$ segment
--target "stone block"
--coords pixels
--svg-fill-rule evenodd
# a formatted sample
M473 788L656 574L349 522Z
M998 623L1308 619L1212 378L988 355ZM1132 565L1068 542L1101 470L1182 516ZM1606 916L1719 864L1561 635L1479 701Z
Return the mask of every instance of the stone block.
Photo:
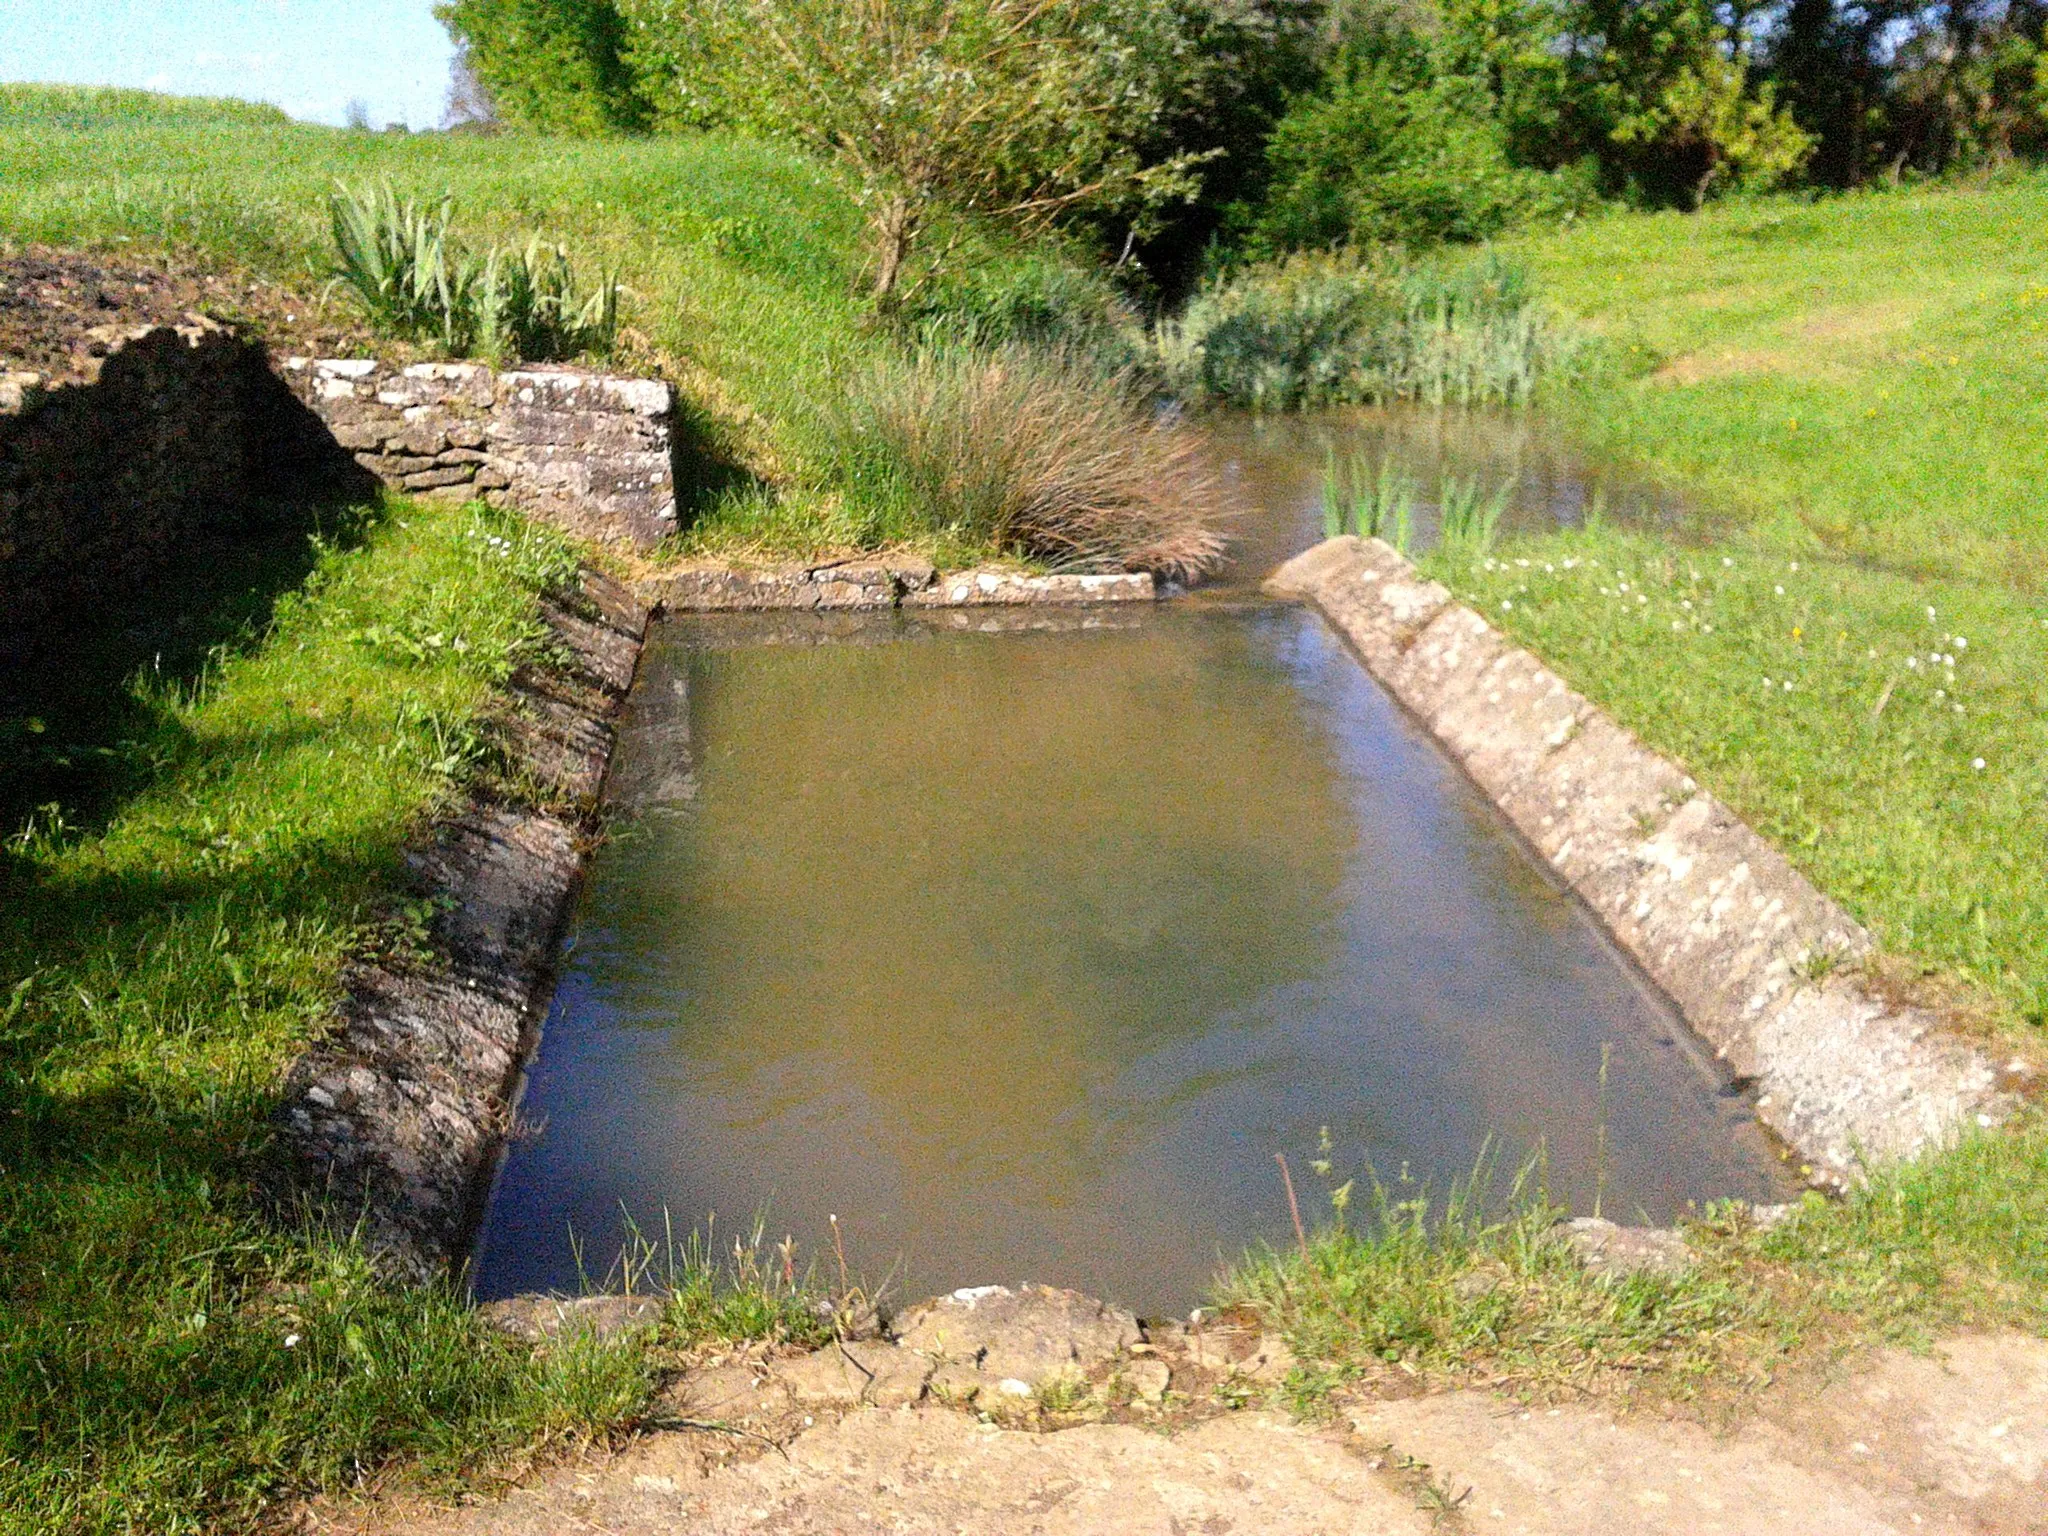
M1460 707L1465 697L1480 690L1484 677L1510 650L1508 643L1476 614L1461 606L1443 607L1381 675L1399 700L1433 728L1439 717Z
M1573 887L1583 892L1613 879L1630 864L1636 845L1663 825L1697 790L1695 782L1596 710L1584 715L1572 737L1502 798L1502 808L1519 829Z
M386 480L393 480L434 468L434 459L429 456L393 454L376 454L359 452L353 456L359 465Z
M388 422L365 419L359 422L339 422L329 425L336 442L343 448L375 454L383 450L392 429Z
M1029 1389L1063 1374L1087 1374L1141 1341L1137 1318L1130 1312L1068 1290L1027 1283L1021 1287L988 1286L965 1288L907 1309L896 1321L896 1343L930 1359L974 1367L987 1382L1020 1381Z
M444 423L435 412L416 417L409 410L406 415L411 418L389 440L389 452L415 456L431 457L440 453L448 446Z
M428 490L466 484L473 480L477 470L474 465L456 464L434 467L404 475L400 484L407 490Z
M1506 797L1538 773L1548 757L1573 738L1593 711L1591 705L1527 652L1510 648L1489 665L1471 691L1453 691L1443 697L1431 726L1476 780L1496 801Z
M1867 934L1791 868L1785 858L1712 797L1701 793L1690 799L1655 832L1634 844L1625 862L1585 881L1581 892L1654 980L1677 1002L1690 1024L1744 1075L1756 1073L1755 1029L1794 984L1794 968L1814 954L1857 957L1871 947Z

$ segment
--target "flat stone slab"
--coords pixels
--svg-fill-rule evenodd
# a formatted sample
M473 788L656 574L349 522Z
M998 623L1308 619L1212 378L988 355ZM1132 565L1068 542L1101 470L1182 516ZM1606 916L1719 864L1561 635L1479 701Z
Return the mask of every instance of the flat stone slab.
M384 1536L538 1536L593 1529L621 1536L865 1533L1215 1536L1414 1536L1449 1530L1552 1536L1896 1536L1912 1533L2039 1536L2048 1499L2048 1341L2005 1334L1960 1336L1921 1356L1893 1350L1819 1381L1779 1382L1753 1400L1747 1421L1725 1428L1579 1401L1546 1407L1468 1390L1389 1401L1340 1400L1340 1423L1306 1427L1265 1411L1223 1411L1166 1429L1100 1422L1049 1432L1008 1428L936 1405L873 1407L803 1385L845 1368L825 1353L797 1363L743 1356L691 1374L668 1430L552 1471L530 1487L459 1510L338 1505L317 1526Z
M1666 1228L1625 1227L1597 1216L1569 1220L1558 1228L1559 1238L1571 1249L1584 1268L1591 1273L1617 1276L1644 1273L1666 1277L1682 1273L1697 1261L1680 1232Z
M757 570L716 567L671 571L643 577L638 588L645 601L668 613L769 610L834 611L895 608L914 610L985 607L1074 607L1155 600L1159 592L1151 575L1142 573L1032 575L1006 570L976 570L942 573L918 559L880 557L815 566Z
M1028 1283L1022 1287L984 1286L963 1289L910 1308L896 1319L892 1330L900 1347L935 1360L967 1366L1000 1389L1005 1382L1022 1383L1021 1397L1057 1375L1084 1376L1142 1340L1135 1314L1071 1291Z
M1348 638L1369 670L1425 725L1581 897L1736 1075L1756 1079L1760 1118L1801 1153L1813 1178L1836 1184L1860 1178L1869 1162L1906 1157L2009 1114L2016 1100L2001 1090L1994 1066L1973 1044L1943 1035L1932 1015L1888 1004L1862 988L1849 968L1874 949L1863 928L1796 871L1785 857L1669 762L1650 751L1546 668L1378 540L1328 539L1282 566L1265 585L1269 593L1310 601Z

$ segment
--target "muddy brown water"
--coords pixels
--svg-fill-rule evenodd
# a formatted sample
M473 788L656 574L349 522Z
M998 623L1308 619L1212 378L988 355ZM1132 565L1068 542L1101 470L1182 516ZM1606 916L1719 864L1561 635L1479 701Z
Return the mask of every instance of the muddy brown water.
M1293 1231L1273 1155L1288 1154L1308 1220L1328 1214L1327 1184L1375 1175L1397 1196L1446 1188L1491 1152L1503 1187L1520 1161L1540 1153L1550 1196L1579 1210L1663 1223L1699 1200L1781 1198L1790 1185L1743 1097L1468 781L1307 610L1254 601L1240 578L1193 602L1074 614L689 619L664 625L649 642L613 776L619 829L592 860L553 1005L479 1242L475 1284L488 1296L603 1280L631 1218L647 1236L685 1235L714 1213L721 1248L764 1212L768 1240L794 1235L801 1262L826 1253L837 1214L852 1265L906 1297L981 1282L1042 1279L1165 1313L1201 1302L1220 1262ZM1247 580L1320 535L1312 494L1321 453L1304 454L1300 420L1221 443L1250 508L1238 529ZM1327 1127L1330 1179L1309 1169Z

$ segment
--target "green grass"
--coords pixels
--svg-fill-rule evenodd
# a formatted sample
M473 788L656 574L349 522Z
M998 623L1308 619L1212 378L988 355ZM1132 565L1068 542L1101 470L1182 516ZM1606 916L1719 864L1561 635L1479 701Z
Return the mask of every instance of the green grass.
M877 516L847 479L823 412L843 395L846 378L896 344L862 290L861 211L821 166L771 145L716 135L605 141L506 136L372 134L273 121L265 114L133 93L16 86L0 99L0 239L62 245L173 246L322 289L331 263L326 205L337 179L359 186L388 178L401 196L457 199L457 227L472 244L521 243L535 233L564 242L581 271L618 271L626 292L621 367L660 366L676 375L690 401L685 424L706 454L685 550L805 553L924 533ZM908 320L933 335L971 334L991 340L1098 319L1109 303L1107 283L1048 247L1023 249L969 228L958 256L960 270L914 300Z
M1549 299L1604 337L1605 365L1555 403L1560 420L1594 452L1634 462L1694 498L1699 524L1669 537L1605 528L1518 541L1495 560L1438 557L1435 568L1491 618L1737 810L1912 967L1962 977L2021 1029L2048 1021L2048 804L2047 438L2041 420L2048 263L2034 232L2048 212L2048 178L2031 174L1988 187L1720 206L1699 216L1617 214L1515 247L1540 275Z
M344 957L380 942L404 889L401 849L472 768L475 716L496 683L543 644L534 589L574 564L563 544L484 511L393 504L360 517L348 542L325 545L302 588L278 597L266 622L185 682L142 673L119 720L131 772L96 830L67 830L54 810L9 840L0 882L0 1418L0 1529L173 1531L241 1525L280 1492L345 1485L393 1455L435 1478L562 1436L595 1433L638 1410L650 1369L639 1351L583 1344L536 1356L490 1337L452 1290L384 1288L351 1243L267 1228L252 1210L245 1183L286 1060L330 1018ZM510 537L511 557L485 539Z
M2032 172L1982 189L1948 187L1803 202L1734 202L1697 214L1617 214L1511 247L1534 270L1548 299L1604 336L1615 374L1563 403L1564 417L1590 447L1634 460L1700 497L1715 514L1791 553L1830 551L1902 572L1990 582L2038 595L2048 590L2048 523L2040 497L2048 476L2048 439L2039 403L2048 380L2048 250L2037 237L2048 210L2048 176Z
M1296 1406L1313 1414L1346 1382L1376 1378L1443 1386L1478 1381L1530 1397L1601 1391L1727 1404L1789 1369L1874 1340L1922 1345L1948 1328L1999 1326L2048 1331L2048 1129L2037 1120L2014 1133L1972 1137L1944 1156L1887 1170L1838 1203L1811 1195L1783 1221L1765 1230L1736 1208L1708 1211L1686 1231L1699 1262L1677 1276L1592 1276L1553 1238L1554 1213L1529 1181L1493 1203L1483 1177L1439 1200L1412 1188L1376 1187L1355 1219L1340 1212L1299 1250L1254 1254L1223 1278L1218 1300L1255 1307L1284 1330L1302 1362L1288 1383Z
M1513 541L1492 558L1433 558L1430 564L1498 626L1534 650L1629 728L1677 760L1870 927L1887 952L1980 982L2038 1028L2048 1008L2048 613L2037 599L1995 584L1904 577L1837 558L1795 558L1743 543L1687 548L1645 534L1606 529Z

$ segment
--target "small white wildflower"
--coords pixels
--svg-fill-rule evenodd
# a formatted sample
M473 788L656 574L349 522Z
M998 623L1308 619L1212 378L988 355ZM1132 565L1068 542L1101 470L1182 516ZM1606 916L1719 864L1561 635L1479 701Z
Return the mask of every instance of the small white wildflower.
M1917 669L1919 664L1919 660L1917 656L1909 656L1906 660L1906 666L1910 669Z
M1794 561L1789 564L1789 571L1796 574L1799 569L1799 563Z
M1690 610L1694 607L1690 599L1685 599L1681 601L1681 607L1686 610Z
M1959 635L1952 638L1952 643L1957 650L1966 650L1968 645L1967 639Z
M283 1347L288 1349L295 1348L301 1341L301 1335L295 1332L287 1335L283 1342Z
M1781 596L1785 595L1785 589L1782 584L1774 586L1775 595Z
M1793 681L1789 680L1785 680L1782 685L1783 691L1793 691L1794 685Z
M1732 567L1734 563L1732 558L1723 556L1722 561L1724 567Z
M1528 568L1530 563L1526 558L1521 559L1517 559L1515 563L1518 568Z
M1701 634L1710 634L1713 630L1713 625L1710 623L1703 623L1701 626Z
M1930 605L1925 610L1927 617L1931 620L1936 617L1936 608Z
M1951 706L1954 713L1960 715L1965 713L1964 707L1961 703L1957 703Z
M1774 686L1772 677L1766 676L1762 679L1763 688L1770 689Z
M1625 592L1629 590L1629 584L1625 581L1618 582L1618 587L1620 591Z
M1512 601L1507 599L1503 599L1500 605L1503 611L1511 610L1513 606Z
M1943 699L1947 696L1945 689L1936 688L1934 696L1938 700Z
M1555 566L1546 562L1544 566L1545 573L1555 574Z
M1873 660L1877 659L1878 654L1874 647L1867 650L1867 658Z
M1981 771L1985 769L1986 765L1986 760L1981 756L1973 759L1971 765L1974 770Z
M1671 629L1674 631L1680 631L1684 626L1682 620L1673 620L1671 623Z

